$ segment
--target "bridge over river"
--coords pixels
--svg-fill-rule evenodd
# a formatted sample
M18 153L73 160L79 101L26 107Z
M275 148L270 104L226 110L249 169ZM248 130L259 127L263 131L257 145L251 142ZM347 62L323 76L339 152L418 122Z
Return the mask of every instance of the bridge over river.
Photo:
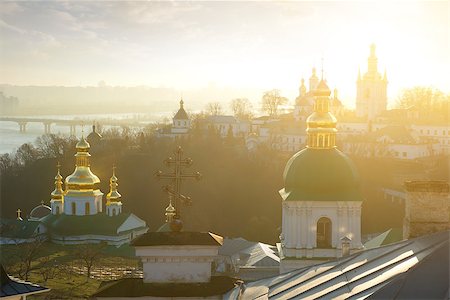
M51 128L52 124L62 126L66 126L70 127L70 134L75 136L77 126L80 127L94 122L93 120L73 119L60 119L50 118L28 117L0 117L0 122L14 122L18 124L20 133L25 133L27 129L27 123L42 123L43 127L44 133L47 134L51 133ZM109 119L105 119L95 120L95 123L104 126L136 127L138 128L142 128L146 126L154 120L144 119Z

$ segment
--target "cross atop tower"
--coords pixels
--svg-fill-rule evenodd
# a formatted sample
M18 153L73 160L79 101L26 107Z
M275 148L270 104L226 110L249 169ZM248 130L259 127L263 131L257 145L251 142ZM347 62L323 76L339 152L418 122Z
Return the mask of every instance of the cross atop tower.
M173 167L173 171L168 173L164 173L161 171L157 171L155 175L159 179L165 179L170 180L170 184L165 186L164 189L169 195L169 199L174 199L174 205L178 218L180 215L180 201L189 204L191 203L190 197L185 196L181 194L181 185L183 180L190 179L194 179L198 180L201 178L201 174L198 172L188 174L183 172L184 169L192 165L192 158L182 158L183 151L181 147L182 146L178 146L174 153L176 157L171 157L167 158L164 162L168 167Z

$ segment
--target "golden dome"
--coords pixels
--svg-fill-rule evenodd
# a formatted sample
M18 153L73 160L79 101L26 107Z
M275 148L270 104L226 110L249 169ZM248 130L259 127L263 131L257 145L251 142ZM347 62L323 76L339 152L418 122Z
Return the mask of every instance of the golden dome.
M81 139L80 139L76 145L77 152L78 151L88 151L90 147L90 145L86 140L83 135Z
M92 190L99 188L97 186L100 182L99 178L90 170L90 155L88 151L90 146L88 142L82 137L76 145L77 153L75 154L76 160L76 167L74 171L71 175L67 177L65 181L66 187L66 193L72 190Z

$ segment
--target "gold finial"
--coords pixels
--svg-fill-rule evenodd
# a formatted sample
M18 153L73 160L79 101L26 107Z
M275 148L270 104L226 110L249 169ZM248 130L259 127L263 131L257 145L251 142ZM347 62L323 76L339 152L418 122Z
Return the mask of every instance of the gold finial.
M22 221L23 220L21 216L21 212L22 212L19 207L16 212L17 214L17 220Z

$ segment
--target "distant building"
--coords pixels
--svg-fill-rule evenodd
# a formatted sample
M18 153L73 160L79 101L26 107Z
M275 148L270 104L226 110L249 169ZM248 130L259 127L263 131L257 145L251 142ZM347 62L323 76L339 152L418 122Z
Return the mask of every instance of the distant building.
M425 139L418 136L416 131L409 129L405 126L397 125L388 125L370 133L348 136L345 140L343 149L346 153L364 157L383 158L392 158L402 160L412 160L430 157L434 155L433 144L430 140Z
M378 59L375 52L376 47L373 43L370 47L370 55L368 59L368 68L366 73L361 77L360 71L358 74L357 83L356 110L356 115L361 118L364 118L368 120L373 120L381 113L387 109L387 83L388 85L386 70L383 77L378 71Z
M191 120L184 108L184 102L182 98L179 103L179 109L172 119L172 124L164 126L164 127L157 129L156 133L158 137L166 137L173 138L186 137L190 133L191 127Z

